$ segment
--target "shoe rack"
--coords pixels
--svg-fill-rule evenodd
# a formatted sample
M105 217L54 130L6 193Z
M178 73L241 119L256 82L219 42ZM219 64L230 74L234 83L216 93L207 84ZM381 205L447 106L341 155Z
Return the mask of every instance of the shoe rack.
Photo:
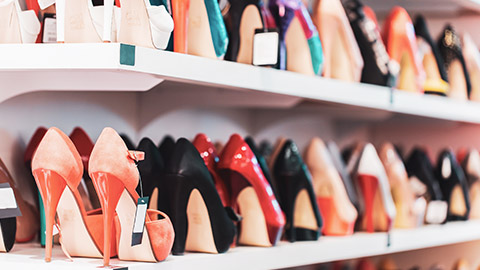
M0 115L4 116L0 124L0 156L19 183L30 181L22 159L25 144L38 126L56 126L68 133L76 126L82 126L94 140L106 125L128 135L137 142L146 135L157 142L166 134L191 138L198 132L204 132L213 139L225 142L232 132L272 141L281 135L292 138L302 150L313 136L319 136L326 140L336 140L341 148L357 139L380 143L388 140L403 145L407 151L416 144L429 145L435 152L448 145L456 149L461 146L480 147L476 134L480 131L480 104L468 101L458 101L441 97L414 94L372 85L345 82L241 64L118 44L24 44L20 45L0 45ZM282 243L272 248L238 247L223 255L189 254L182 256L171 256L164 262L156 264L114 261L114 264L132 269L183 269L197 267L215 269L267 269L291 267L364 257L408 252L411 262L430 255L416 251L441 249L446 254L450 252L460 253L480 247L480 221L452 222L445 225L428 225L414 230L394 230L389 237L384 233L357 233L349 237L323 237L317 242ZM43 263L43 249L36 244L17 244L10 254L0 254L0 266L45 269L97 269L100 260L75 258L73 263L69 262L58 247L54 250L54 257L61 258L49 264ZM444 0L436 2L444 11L452 7L480 9L480 5L468 0ZM393 4L377 0L371 6L381 9L380 1L390 9ZM407 9L414 10L416 1L404 1ZM459 17L462 21L470 15Z

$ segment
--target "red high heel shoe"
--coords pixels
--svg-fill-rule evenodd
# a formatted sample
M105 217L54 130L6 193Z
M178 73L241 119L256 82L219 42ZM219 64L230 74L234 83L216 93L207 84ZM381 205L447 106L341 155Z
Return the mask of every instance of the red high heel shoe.
M124 260L155 262L164 260L170 252L174 242L174 232L172 224L168 216L160 211L148 209L141 244L132 246L132 231L136 206L139 196L136 191L139 179L139 173L135 163L143 159L143 152L129 151L122 139L114 129L106 127L101 133L92 151L89 164L89 172L100 200L104 216L103 225L105 250L111 243L114 220L117 233L116 242L119 259ZM110 266L110 255L108 251L103 254L104 266ZM156 219L161 215L163 219ZM117 212L118 218L114 217Z
M172 0L171 2L172 8L172 12L174 23L175 28L173 32L174 44L173 43L174 48L174 52L182 53L187 54L187 42L188 16L190 4L190 0Z
M83 168L80 156L71 140L59 129L53 127L48 130L39 144L32 159L32 172L40 192L45 207L46 221L46 249L45 258L47 262L51 261L53 229L56 214L58 218L62 248L68 255L86 257L102 257L103 250L115 257L116 252L114 245L103 246L103 231L100 224L103 217L100 211L86 212L83 206L82 200L77 188L82 178Z
M285 218L269 184L262 172L253 153L250 149L247 144L237 133L231 136L229 141L223 150L217 167L220 173L231 187L231 204L233 208L238 210L243 219L240 223L240 233L238 239L239 244L259 246L274 246L280 238L285 224Z
M217 164L219 160L219 156L218 155L215 147L209 138L205 134L201 133L194 138L193 144L203 159L215 183L215 186L224 206L228 206L230 200L228 190L225 183L218 175L216 171Z
M419 57L415 31L411 20L406 10L398 6L393 8L385 21L383 29L382 37L389 55L391 59L396 61L400 66L400 72L396 88L408 91L423 93L423 86L426 76L421 59Z

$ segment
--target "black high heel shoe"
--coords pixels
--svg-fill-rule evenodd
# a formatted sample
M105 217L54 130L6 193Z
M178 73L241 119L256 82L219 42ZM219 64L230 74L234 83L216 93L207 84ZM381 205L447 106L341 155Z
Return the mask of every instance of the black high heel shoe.
M430 159L427 154L423 149L416 147L410 154L405 164L406 169L412 186L417 197L423 196L427 200L428 204L425 219L426 222L432 224L441 224L446 220L448 208L446 201L443 196L441 188Z
M255 156L260 167L265 177L269 183L273 190L275 196L277 197L278 193L278 189L277 184L271 176L270 171L268 167L268 165L264 157L259 152L254 141L252 137L247 137L246 136L245 141L248 145L252 151Z
M135 150L135 146L134 144L128 135L124 134L120 134L120 136L129 150Z
M158 145L158 148L162 157L164 160L168 160L172 154L173 150L175 146L175 141L173 137L169 135L166 135Z
M160 187L162 194L160 198L160 209L166 212L173 224L175 231L175 239L172 251L174 255L184 254L184 250L209 253L225 253L233 242L236 232L235 227L226 210L223 206L215 187L214 182L202 158L192 143L182 137L176 143L172 154L167 163L164 177L161 182Z
M358 0L345 0L347 1L342 1L356 39L362 55L364 66L362 71L361 82L385 86L392 87L396 85L396 78L398 74L398 67L394 67L387 52L379 30L374 22L363 12L364 5Z
M417 43L419 43L419 50L423 55L423 64L427 77L424 86L424 94L433 94L445 96L448 90L448 79L443 59L437 46L434 42L428 30L426 22L423 16L420 15L416 18L414 26L417 39Z
M467 70L465 60L463 56L460 40L457 34L451 26L447 25L437 43L440 53L444 60L445 69L446 69L448 77L448 81L450 84L450 89L447 95L454 98L465 100L470 96L471 88L471 83L468 71Z
M274 164L274 171L275 178L279 185L279 202L286 216L285 234L288 241L292 242L301 241L318 240L321 230L323 224L313 189L311 175L303 161L297 147L291 140L287 140L279 154Z
M1 238L0 245L0 252L9 252L13 247L15 241L16 229L16 220L15 216L10 218L6 218L0 219L0 231L2 239Z
M261 9L261 1L257 0L230 0L229 2L230 6L227 13L224 18L228 33L229 39L228 47L225 56L225 60L233 61L246 64L252 64L253 48L253 38L255 33L255 29L264 28L264 21ZM242 19L247 16L249 19L242 24Z
M470 209L470 201L467 181L464 173L460 165L457 163L456 158L453 152L449 150L443 150L439 156L437 162L437 177L439 181L443 196L447 200L448 206L448 212L447 221L462 220L468 220Z
M163 175L164 166L164 162L162 157L156 145L148 138L143 138L138 145L137 150L145 153L145 159L137 165L141 178L140 184L137 188L137 193L141 194L142 188L144 196L150 197L149 204L149 209L158 209L158 200L160 191L158 187L161 179Z

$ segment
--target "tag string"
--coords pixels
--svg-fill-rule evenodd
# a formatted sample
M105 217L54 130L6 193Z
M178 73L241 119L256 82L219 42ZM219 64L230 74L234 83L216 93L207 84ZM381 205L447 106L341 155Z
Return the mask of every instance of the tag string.
M144 197L143 186L142 180L140 172L139 173L139 179L140 193L140 197L142 198ZM135 164L138 170L138 163L139 162L135 161Z

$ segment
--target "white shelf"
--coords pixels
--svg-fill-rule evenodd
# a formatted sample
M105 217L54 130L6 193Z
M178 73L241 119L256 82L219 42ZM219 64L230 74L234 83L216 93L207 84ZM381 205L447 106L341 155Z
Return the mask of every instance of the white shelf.
M240 103L246 106L274 107L276 106L291 107L302 101L312 101L320 106L324 104L350 109L366 109L383 115L392 113L479 124L480 120L480 103L457 101L442 97L418 95L367 84L351 83L247 65L138 47L126 47L120 44L100 44L40 44L0 45L0 102L25 93L44 90L53 91L135 91L144 92L159 86L165 81L169 82L167 87L175 89L162 97L171 100L190 98L190 103L201 100L204 92L207 99L217 99L225 105ZM129 55L135 61L134 65L124 64ZM161 97L154 95L147 95L146 101Z
M387 247L387 235L383 233L368 234L364 233L357 233L352 236L344 237L321 237L319 241L290 243L282 242L278 246L270 248L240 247L234 248L224 254L219 255L192 253L181 256L169 256L166 261L154 264L150 263L128 262L113 260L114 265L123 266L129 269L246 269L271 269L297 266L394 253L471 241L480 240L480 221L468 221L466 222L452 222L445 225L429 225L417 229L405 230L394 230L391 235L391 246ZM74 263L69 262L58 246L54 250L53 260L50 264L43 261L44 250L35 244L17 244L10 253L0 253L0 258L2 269L26 269L34 266L36 270L49 269L80 269L84 270L91 269L97 269L102 263L101 259L74 258Z

